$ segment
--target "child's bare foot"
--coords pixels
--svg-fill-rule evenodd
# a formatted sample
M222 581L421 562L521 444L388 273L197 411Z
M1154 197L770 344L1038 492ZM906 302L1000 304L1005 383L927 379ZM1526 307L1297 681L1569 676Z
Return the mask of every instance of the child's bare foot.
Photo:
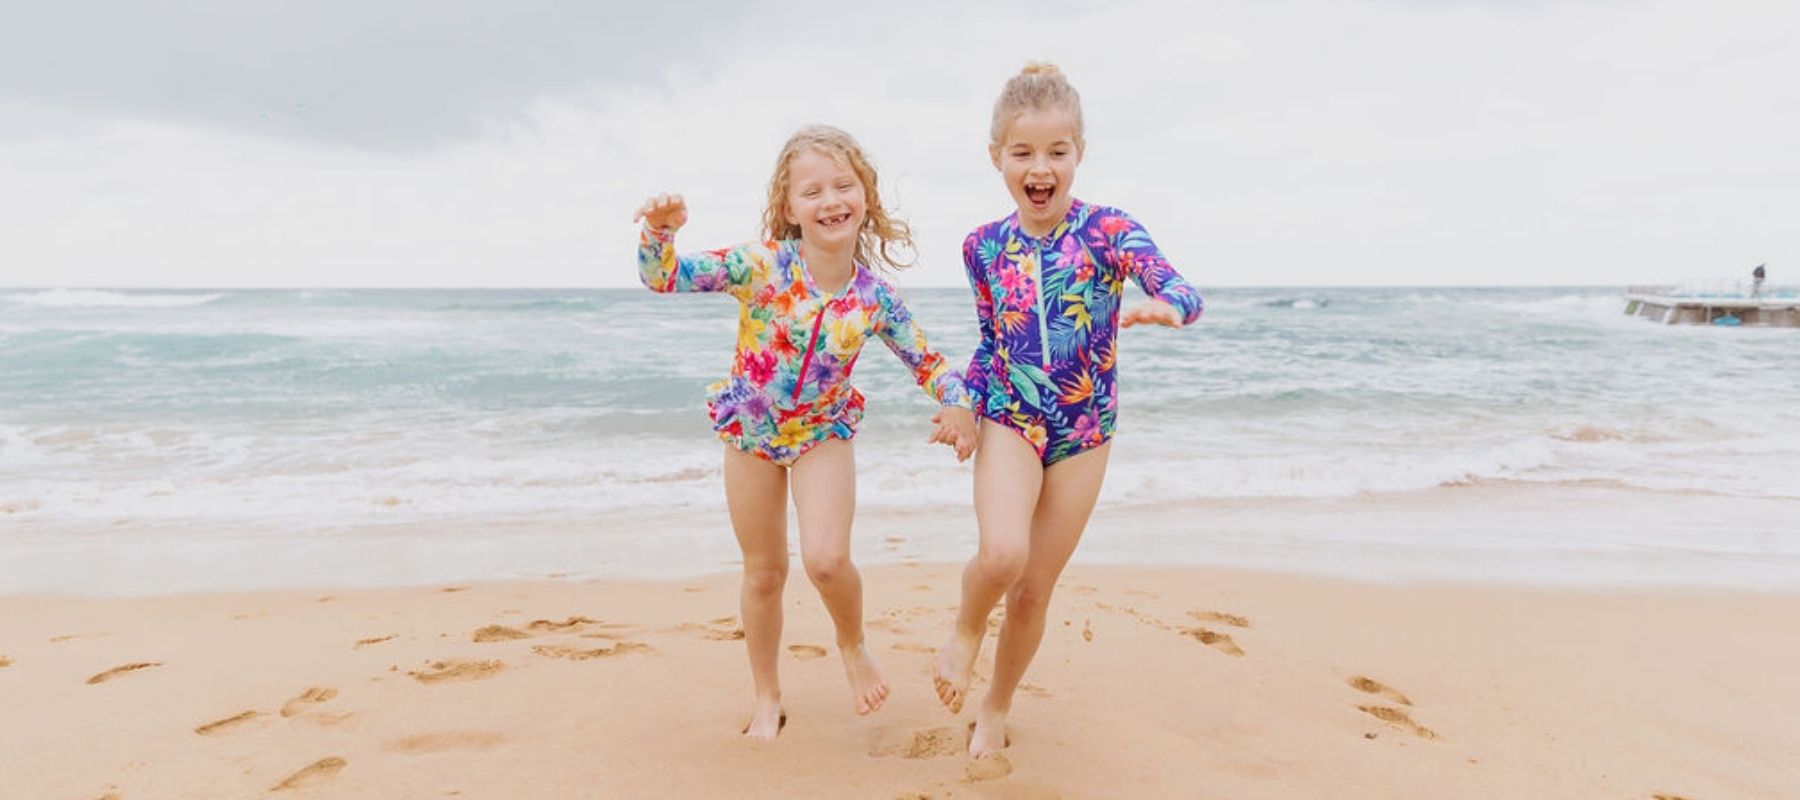
M980 636L966 637L955 631L950 639L939 651L933 674L934 685L941 702L953 713L959 713L965 701L974 666L981 644Z
M1007 722L1007 713L994 711L984 707L977 714L972 729L968 749L969 756L978 759L998 753L1010 743L1006 734Z
M877 665L867 651L866 642L847 647L840 646L840 651L852 689L857 714L871 714L882 706L889 693L889 688Z
M756 702L751 719L743 731L743 735L755 741L770 742L775 740L785 725L786 717L778 697L759 697Z

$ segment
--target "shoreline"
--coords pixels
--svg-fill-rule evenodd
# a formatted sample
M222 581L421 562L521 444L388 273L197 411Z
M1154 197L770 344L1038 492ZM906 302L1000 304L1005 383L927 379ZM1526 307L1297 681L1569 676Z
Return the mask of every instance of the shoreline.
M824 611L798 568L789 575L782 666L790 724L774 746L752 746L735 735L749 706L749 681L736 631L736 575L677 580L542 580L343 590L280 590L135 598L0 597L0 689L12 700L0 747L10 757L5 789L26 796L202 797L259 795L288 783L300 797L681 796L1093 797L1162 796L1196 789L1209 796L1703 797L1800 795L1800 776L1788 767L1800 737L1781 708L1800 708L1799 593L1666 588L1597 590L1485 585L1386 585L1300 575L1211 568L1072 565L1052 600L1050 631L1018 697L1004 768L966 762L959 750L972 709L950 716L930 693L929 662L954 613L957 564L923 563L866 568L869 640L895 690L887 708L867 719L853 714ZM991 671L991 640L976 671Z
M1486 483L1390 494L1315 498L1246 498L1097 508L1073 562L1084 565L1145 563L1263 570L1383 583L1432 583L1583 587L1740 587L1773 591L1800 590L1800 500L1652 491L1611 486ZM189 530L179 524L16 529L0 540L0 595L148 596L197 591L371 587L539 578L674 579L734 570L739 558L722 503L709 510L642 511L599 518L429 520L313 530ZM862 566L963 561L976 550L976 526L971 505L940 508L859 508L852 537L853 556Z

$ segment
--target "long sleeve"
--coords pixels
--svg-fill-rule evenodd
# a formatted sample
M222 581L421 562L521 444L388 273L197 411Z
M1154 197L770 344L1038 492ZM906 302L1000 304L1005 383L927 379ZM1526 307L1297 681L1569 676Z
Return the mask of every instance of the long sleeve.
M675 250L673 232L653 229L646 225L641 228L638 255L639 278L647 288L659 293L680 292L724 292L745 300L752 277L755 244L678 256Z
M963 262L975 301L979 332L977 347L964 374L964 381L967 389L974 397L986 397L988 385L988 372L995 352L994 339L994 303L991 290L985 276L986 271L981 264L977 248L980 237L977 231L966 238L963 247Z
M1100 211L1099 227L1104 235L1105 250L1113 267L1122 275L1131 279L1148 295L1169 304L1181 314L1184 325L1193 323L1202 315L1204 304L1202 295L1169 264L1147 232L1138 222L1123 211L1108 208Z
M888 347L912 373L916 382L941 405L973 410L973 404L962 378L948 364L943 356L931 348L924 333L896 292L884 283L881 288L879 316L874 322L874 331Z

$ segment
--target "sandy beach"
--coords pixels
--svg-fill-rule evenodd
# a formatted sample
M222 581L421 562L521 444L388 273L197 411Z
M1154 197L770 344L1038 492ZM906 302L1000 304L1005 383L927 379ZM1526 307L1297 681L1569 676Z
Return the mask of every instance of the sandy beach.
M102 598L0 597L0 796L25 798L350 797L993 797L1366 797L1771 798L1800 796L1800 682L1800 595L1703 589L1581 590L1445 584L1365 584L1320 577L1200 568L1071 566L1054 600L1051 629L1015 708L1011 747L1000 761L970 762L960 754L973 709L951 716L930 692L929 662L953 612L956 565L906 562L867 569L869 632L895 693L876 716L854 715L825 614L797 568L791 577L783 675L789 723L777 744L753 746L736 735L748 708L748 677L737 626L736 575L669 581L557 579L394 588Z

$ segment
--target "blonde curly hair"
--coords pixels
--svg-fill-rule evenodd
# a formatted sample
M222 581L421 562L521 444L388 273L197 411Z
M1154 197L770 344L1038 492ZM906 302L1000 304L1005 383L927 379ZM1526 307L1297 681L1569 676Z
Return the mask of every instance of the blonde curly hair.
M1002 144L1007 130L1020 114L1027 111L1059 108L1067 110L1072 116L1076 146L1085 149L1083 121L1079 94L1057 66L1047 62L1029 61L1019 73L1008 80L994 105L990 134L990 146L997 148Z
M912 265L916 256L911 230L907 223L891 215L880 202L877 173L855 139L840 129L825 125L809 125L795 132L780 151L769 187L768 200L763 217L763 238L774 240L796 239L801 235L799 226L787 220L785 211L790 183L790 165L795 157L808 150L820 152L848 166L861 182L865 195L866 215L859 232L855 259L863 264L875 267L901 269Z

